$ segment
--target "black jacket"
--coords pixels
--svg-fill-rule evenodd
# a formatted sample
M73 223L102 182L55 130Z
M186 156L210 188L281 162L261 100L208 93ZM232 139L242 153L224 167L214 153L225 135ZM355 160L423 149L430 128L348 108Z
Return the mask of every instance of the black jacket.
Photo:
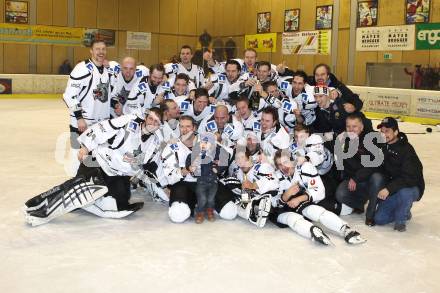
M386 187L391 195L403 188L417 186L420 191L419 201L422 196L425 188L425 184L423 174L423 166L411 144L408 141L407 136L401 132L399 134L399 139L396 143L383 145L384 161L383 166L384 174L387 176L389 181Z
M337 135L345 131L346 129L346 119L349 114L345 110L343 105L346 101L342 98L338 98L326 109L322 109L318 107L315 110L315 114L316 118L312 125L312 131L316 133L333 132ZM373 131L372 123L357 107L355 112L361 116L363 123L365 132L369 132Z
M359 143L358 148L355 155L349 158L343 159L343 164L344 168L342 172L342 179L353 179L356 183L363 182L367 181L372 174L380 170L380 166L376 167L368 167L363 165L361 160L362 156L370 156L369 160L371 161L375 159L372 148L367 149L365 145L366 142L364 141L365 135L370 132L364 131L359 137ZM343 152L347 153L349 146L350 138L347 137L344 142L343 147ZM380 152L380 147L375 140L373 143L377 149L376 151Z

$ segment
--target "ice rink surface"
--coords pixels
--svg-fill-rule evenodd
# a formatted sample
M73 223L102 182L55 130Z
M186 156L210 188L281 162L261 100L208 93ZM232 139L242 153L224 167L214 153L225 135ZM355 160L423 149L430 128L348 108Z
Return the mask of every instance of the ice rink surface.
M339 236L329 233L335 246L323 247L299 236L289 229L281 229L269 223L261 230L239 218L233 221L218 220L213 223L195 224L192 219L183 224L172 224L168 219L166 207L138 194L133 197L146 202L144 208L126 219L114 220L100 218L82 211L70 213L40 227L31 227L25 224L21 208L27 199L56 185L68 178L62 165L55 160L55 148L58 137L68 130L68 114L62 100L0 100L0 187L0 292L232 292L440 292L438 277L440 270L440 146L440 133L421 135L409 135L410 142L414 145L423 163L426 186L425 196L412 209L413 218L404 233L393 231L392 226L370 228L364 225L364 215L351 215L344 218L369 241L362 246L348 246ZM404 122L401 127L404 132L423 132L426 126Z

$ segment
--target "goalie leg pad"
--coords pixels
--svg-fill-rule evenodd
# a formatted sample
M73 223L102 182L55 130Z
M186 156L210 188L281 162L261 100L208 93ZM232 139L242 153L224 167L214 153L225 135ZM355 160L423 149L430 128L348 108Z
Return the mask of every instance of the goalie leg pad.
M187 220L190 216L191 214L191 210L187 203L179 202L173 202L169 208L168 213L170 220L175 223L182 223Z
M107 196L101 198L97 200L92 204L88 206L81 208L84 210L97 216L104 218L112 218L114 219L127 217L128 215L132 214L143 207L143 203L141 202L130 204L128 205L127 209L123 210L118 210L117 204L115 199L111 196Z
M220 211L219 216L223 219L228 220L232 220L236 218L238 212L238 208L236 204L235 204L231 201L227 202Z
M43 196L46 203L39 208L28 212L26 216L26 221L33 226L41 225L50 221L75 209L84 207L91 204L103 196L108 192L108 188L106 186L96 185L92 183L86 182L81 178L75 178L65 182L61 185L50 190Z

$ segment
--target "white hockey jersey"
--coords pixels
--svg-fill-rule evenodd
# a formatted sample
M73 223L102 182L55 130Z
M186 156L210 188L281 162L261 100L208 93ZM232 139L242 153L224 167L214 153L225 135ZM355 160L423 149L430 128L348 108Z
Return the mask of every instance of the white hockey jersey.
M214 114L211 115L202 120L199 126L198 131L200 134L208 132L217 133L217 132L221 133L222 140L221 144L222 144L228 147L233 148L236 144L239 139L243 137L243 132L244 132L242 124L234 117L236 116L230 115L230 120L226 124L223 130L219 129L216 122L214 118Z
M325 188L323 183L315 167L309 162L306 162L300 166L298 164L295 168L294 175L292 176L286 176L279 170L275 173L279 181L278 199L280 199L284 192L288 190L288 189L295 184L299 184L299 185L305 192L309 196L311 201L316 203L324 199L325 195Z
M179 96L174 99L174 100L178 105L179 106L181 115L188 115L194 118L197 124L200 124L202 120L212 115L215 111L216 106L214 105L209 105L209 104L204 108L202 112L198 113L197 114L194 110L193 101L186 96Z
M185 168L186 164L187 157L191 155L191 150L184 144L178 139L175 143L171 143L166 145L166 146L161 154L160 160L164 174L167 180L167 184L172 185L180 181L192 182L196 182L198 180L189 173L184 177L181 172L181 168Z
M164 65L165 69L165 72L169 78L174 78L177 74L184 73L188 75L190 79L195 85L196 88L204 86L205 82L205 80L203 68L197 65L191 63L191 67L187 69L180 63L168 63Z
M314 92L314 87L306 84L303 92L296 96L294 96L292 87L291 82L291 77L284 77L278 81L278 86L281 91L288 97L290 101L295 101L304 119L304 125L310 125L314 122L316 118L315 111L317 104L313 94Z
M245 174L241 169L237 167L237 165L234 161L229 169L229 175L238 179L242 184L246 179L258 186L257 191L260 194L264 194L272 191L276 191L279 187L279 183L277 178L275 174L275 171L271 165L266 163L257 164L253 165L251 169Z
M142 135L141 125L144 120L136 115L124 115L119 117L97 123L86 130L83 134L79 136L78 141L90 150L105 173L110 176L133 176L141 168L140 166L151 161L157 162L159 161L162 138L159 131L148 135Z
M305 156L309 159L310 163L317 168L319 175L323 175L330 171L333 165L334 161L333 155L328 149L324 147L324 141L321 136L316 134L312 134L306 139L304 148L305 152Z
M290 144L290 136L283 127L277 126L268 133L263 135L262 131L256 132L258 140L259 138L261 148L265 156L272 165L273 163L273 159L275 152L279 149L285 149L289 148Z
M63 95L63 99L69 109L70 115L70 125L75 128L77 128L77 119L84 118L86 122L89 126L95 123L110 118L110 75L106 68L103 66L99 68L90 60L83 61L77 64L71 73L65 91Z
M127 100L123 107L123 113L125 114L138 113L156 106L153 103L154 100L158 94L158 93L162 91L161 86L154 86L150 85L149 81L147 76L144 76L136 83L128 95Z
M220 74L212 74L210 77L211 82L213 83L213 87L209 91L209 95L215 97L219 101L224 101L231 104L231 99L237 99L240 91L240 85L238 80L232 83L227 78L226 74L222 73Z

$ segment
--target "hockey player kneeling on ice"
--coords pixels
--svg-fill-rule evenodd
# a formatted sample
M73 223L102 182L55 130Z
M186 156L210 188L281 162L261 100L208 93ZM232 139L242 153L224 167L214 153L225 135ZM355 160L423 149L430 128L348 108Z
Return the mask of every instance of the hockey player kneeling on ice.
M192 149L196 139L195 133L196 127L195 120L190 116L182 115L179 124L180 138L176 141L168 144L162 152L161 163L163 169L164 175L167 179L170 190L170 195L168 215L171 221L175 223L181 223L186 221L193 213L197 201L196 192L196 179L186 167L187 156L191 156ZM215 196L215 210L222 219L233 220L237 214L237 208L233 201L233 193L228 190L224 185L219 182L217 192ZM216 152L214 160L218 161L218 166L228 166L231 155L231 150L221 144L220 152Z
M275 176L273 167L268 163L264 162L260 163L254 163L248 151L244 152L237 152L235 158L235 162L231 164L229 174L239 180L241 184L241 197L238 202L238 215L254 224L260 228L264 227L271 208L271 201L272 195L276 195L278 187L278 181Z
M279 180L279 192L276 200L272 201L274 207L271 213L271 221L282 227L286 225L302 236L326 245L331 243L330 239L319 227L308 221L305 218L321 223L325 227L343 237L348 244L357 244L365 242L358 232L350 228L347 223L333 213L316 204L325 197L325 189L317 170L310 162L305 162L300 166L293 161L288 151L277 150L274 158L277 169L277 176Z
M158 160L158 149L161 139L156 133L161 123L161 114L159 109L151 109L144 120L136 115L126 115L113 119L100 122L87 129L78 139L82 146L77 157L82 163L75 178L55 187L44 193L27 201L25 205L26 215L26 221L33 225L42 224L77 208L81 208L100 217L115 218L124 217L142 208L143 203L129 203L130 191L130 177L138 173L139 169ZM84 162L90 151L99 165L90 166L91 161ZM99 182L100 186L84 181L91 179L95 182Z

